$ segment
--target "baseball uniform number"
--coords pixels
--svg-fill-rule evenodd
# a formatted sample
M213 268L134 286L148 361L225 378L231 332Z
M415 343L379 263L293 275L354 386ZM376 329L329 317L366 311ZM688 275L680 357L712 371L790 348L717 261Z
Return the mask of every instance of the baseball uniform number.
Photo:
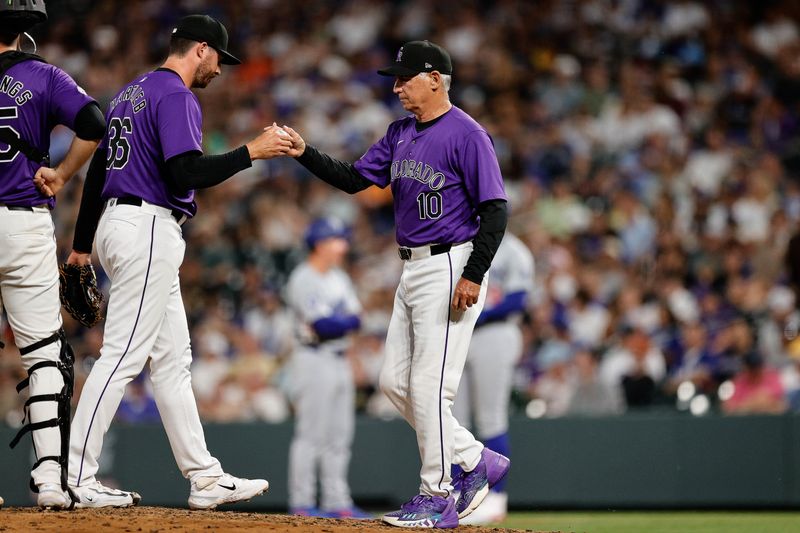
M113 117L109 122L109 143L106 170L114 169L119 170L124 169L128 162L130 154L130 144L125 134L131 134L133 131L131 119L128 117Z
M6 150L0 150L0 162L7 163L14 161L14 160L20 152L9 146ZM0 120L5 119L16 119L18 115L17 107L11 106L13 107L6 107L0 108ZM19 138L20 136L19 132L11 126L5 125L0 125L0 129L9 130L15 137Z
M433 219L438 219L442 213L442 195L438 192L422 192L417 197L417 201L420 220Z

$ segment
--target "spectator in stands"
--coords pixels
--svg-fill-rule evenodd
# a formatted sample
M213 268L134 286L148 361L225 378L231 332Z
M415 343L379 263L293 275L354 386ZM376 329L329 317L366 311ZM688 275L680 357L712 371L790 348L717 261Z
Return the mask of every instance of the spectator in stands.
M589 350L582 349L577 351L574 357L574 366L577 379L565 414L581 416L603 416L621 414L626 408L619 388L610 386L598 380L598 357Z
M630 328L623 331L620 345L610 350L605 356L600 368L600 379L606 386L621 388L628 407L640 407L652 405L656 398L657 386L666 375L666 367L663 354L659 348L653 345L649 336L641 330L636 328Z
M756 351L751 351L743 358L744 367L740 373L736 375L733 381L734 391L732 396L722 404L723 412L727 414L779 414L785 412L787 408L787 404L784 394L784 389L777 371L765 367L763 358Z

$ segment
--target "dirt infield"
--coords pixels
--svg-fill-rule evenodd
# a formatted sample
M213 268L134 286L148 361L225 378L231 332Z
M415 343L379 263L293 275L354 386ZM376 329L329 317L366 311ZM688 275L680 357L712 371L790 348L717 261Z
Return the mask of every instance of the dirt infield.
M298 517L279 514L248 513L232 511L194 511L154 507L138 507L126 509L84 509L67 512L43 511L36 508L17 508L0 509L0 532L84 532L97 533L138 532L153 533L157 532L172 533L203 531L262 531L296 533L302 532L315 533L339 533L355 531L361 533L384 532L398 533L404 529L383 525L379 520L340 520ZM454 530L466 533L512 532L517 530L466 526L462 526Z

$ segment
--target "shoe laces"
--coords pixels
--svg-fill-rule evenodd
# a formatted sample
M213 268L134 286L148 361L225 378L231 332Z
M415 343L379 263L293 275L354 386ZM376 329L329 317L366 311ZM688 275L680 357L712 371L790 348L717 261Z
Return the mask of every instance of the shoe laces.
M484 464L479 463L479 465L472 471L464 473L464 474L460 481L460 488L463 490L468 490L474 484L478 481L483 484L483 478L487 478L487 473L486 468Z
M402 505L402 510L413 510L417 511L421 510L425 511L432 510L437 510L437 506L434 497L420 494L411 499L410 501Z

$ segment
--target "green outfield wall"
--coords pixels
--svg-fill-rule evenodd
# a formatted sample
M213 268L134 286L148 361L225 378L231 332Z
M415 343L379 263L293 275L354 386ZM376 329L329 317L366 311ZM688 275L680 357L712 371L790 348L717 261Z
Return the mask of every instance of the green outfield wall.
M513 455L508 488L511 507L531 509L564 508L800 508L800 416L754 417L703 417L645 414L599 419L511 420ZM350 475L353 497L364 506L388 508L397 505L417 492L419 463L415 437L404 422L360 418L357 425ZM110 484L141 492L143 504L185 507L189 486L178 471L161 425L131 426L115 424L107 437L99 476ZM240 506L244 509L283 510L287 503L287 455L293 424L256 424L206 425L208 446L227 471L243 477L266 477L272 485L268 494ZM32 461L29 438L14 451L3 445L0 454L0 493L9 505L31 505L36 501L27 489L29 465ZM0 444L12 440L15 430L0 426Z

